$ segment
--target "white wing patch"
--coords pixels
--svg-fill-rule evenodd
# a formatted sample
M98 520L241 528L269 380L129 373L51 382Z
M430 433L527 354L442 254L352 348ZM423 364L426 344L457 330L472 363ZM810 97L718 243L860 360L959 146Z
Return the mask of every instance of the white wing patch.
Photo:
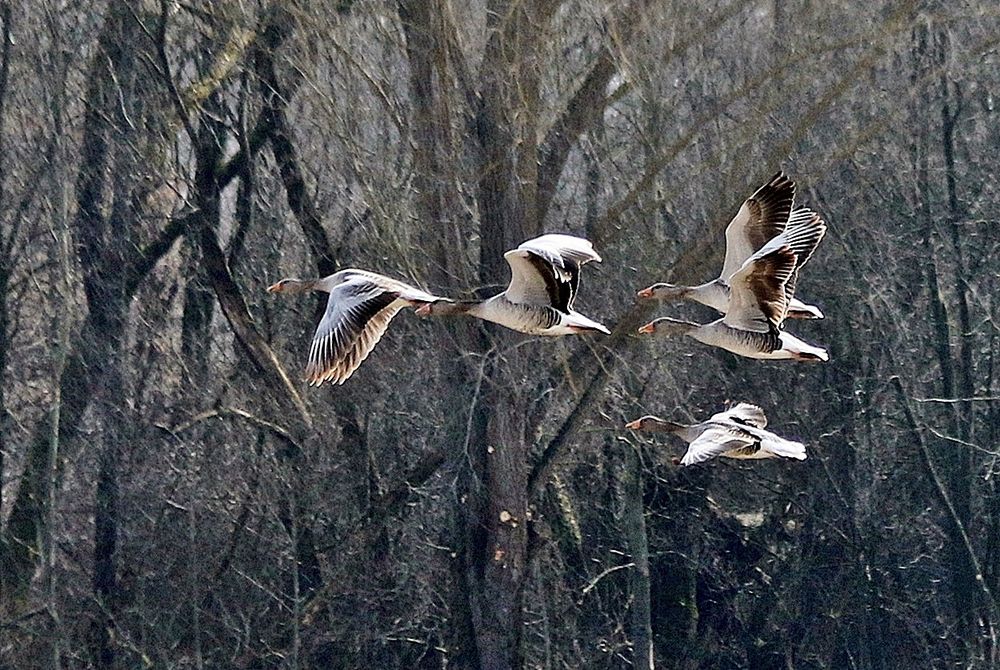
M546 234L523 243L513 250L506 252L504 256L511 269L511 281L504 294L511 302L552 306L564 311L571 309L579 281L580 267L590 261L601 261L591 242L583 238L562 234Z
M767 424L767 418L763 410L758 406L748 403L742 402L722 412L715 414L708 421L734 421L763 429Z
M727 426L715 424L709 426L696 438L690 444L687 451L681 461L681 465L686 466L706 461L730 451L747 447L755 443L754 438L736 426Z

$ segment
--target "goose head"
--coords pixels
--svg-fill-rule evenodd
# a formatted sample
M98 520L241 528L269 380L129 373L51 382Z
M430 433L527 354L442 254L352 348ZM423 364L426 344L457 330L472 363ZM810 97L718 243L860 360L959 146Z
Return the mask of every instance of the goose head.
M626 424L625 428L630 430L644 432L667 432L674 433L686 427L681 424L668 421L652 415L647 415Z
M298 293L310 290L317 284L316 280L304 280L296 278L285 278L272 285L267 288L267 292L272 293Z
M643 334L670 335L683 335L698 327L698 324L667 317L661 317L642 326L638 329L638 333Z
M652 285L637 292L637 297L641 300L657 299L660 300L673 300L682 299L690 293L690 287L676 285L668 283L661 282Z

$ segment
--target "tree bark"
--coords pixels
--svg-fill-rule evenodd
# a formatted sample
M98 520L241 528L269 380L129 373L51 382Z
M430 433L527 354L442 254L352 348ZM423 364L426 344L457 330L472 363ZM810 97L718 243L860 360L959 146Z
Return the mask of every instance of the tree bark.
M655 666L653 646L651 617L649 552L646 531L642 463L636 448L631 445L623 445L625 455L624 464L625 471L624 510L623 524L627 550L634 566L629 573L630 615L630 638L633 654L633 666L639 670L653 670Z
M482 545L473 548L474 605L477 641L482 670L503 670L523 667L522 636L523 619L522 610L527 553L527 453L521 407L506 375L501 372L494 381L487 382L491 388L484 406L490 408L485 444L477 447L485 450L484 466L483 517L477 520L483 528Z
M8 302L8 291L12 270L12 251L16 236L15 231L5 231L0 237L0 509L3 509L4 458L6 453L7 415L5 392L6 386L5 381L7 366L11 323ZM0 128L0 157L4 154L6 128L4 127L5 111L7 105L11 38L11 8L9 2L3 2L0 6L0 40L2 44L0 48ZM0 207L6 208L6 168L4 161L0 158ZM0 546L2 543L2 529L0 529Z
M939 445L944 467L944 483L949 506L953 512L948 548L952 570L951 589L956 614L962 630L961 639L971 641L978 639L977 604L982 607L977 586L978 571L970 562L963 539L969 525L971 472L968 452L941 441ZM930 155L933 145L928 132L916 140L917 169L916 196L922 221L922 244L927 261L924 267L924 274L930 305L930 324L932 331L932 343L941 372L941 395L946 398L957 398L959 371L952 354L951 339L953 334L948 309L938 275L935 226L937 213L932 210L931 204L934 187L930 178ZM915 77L942 64L939 60L944 54L934 45L938 38L931 26L925 23L914 29ZM921 99L923 104L918 113L931 109L933 103L932 90L926 89ZM951 407L952 425L961 434L965 434L959 411ZM944 129L942 146L948 146L948 132Z

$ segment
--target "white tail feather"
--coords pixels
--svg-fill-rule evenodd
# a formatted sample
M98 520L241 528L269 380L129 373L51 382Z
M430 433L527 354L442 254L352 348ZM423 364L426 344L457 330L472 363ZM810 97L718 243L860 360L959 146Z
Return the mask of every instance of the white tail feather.
M811 345L783 330L779 335L782 346L782 349L792 354L792 357L796 358L817 359L824 362L829 360L828 352L824 349L816 346Z
M780 457L801 460L806 459L806 452L804 444L785 439L774 435L769 435L767 438L761 441L761 448Z
M825 315L818 307L804 303L793 297L788 305L787 314L789 317L800 318L823 319Z
M575 311L571 311L568 315L564 316L562 321L562 325L574 328L580 328L590 330L595 330L605 334L610 334L610 331L603 325Z

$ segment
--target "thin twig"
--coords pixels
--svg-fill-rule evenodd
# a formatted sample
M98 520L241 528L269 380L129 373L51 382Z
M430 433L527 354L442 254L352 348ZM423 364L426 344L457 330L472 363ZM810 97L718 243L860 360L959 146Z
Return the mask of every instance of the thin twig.
M583 588L580 595L584 596L595 587L605 577L617 571L630 568L635 567L634 561L625 564L616 566L606 569L600 573Z

